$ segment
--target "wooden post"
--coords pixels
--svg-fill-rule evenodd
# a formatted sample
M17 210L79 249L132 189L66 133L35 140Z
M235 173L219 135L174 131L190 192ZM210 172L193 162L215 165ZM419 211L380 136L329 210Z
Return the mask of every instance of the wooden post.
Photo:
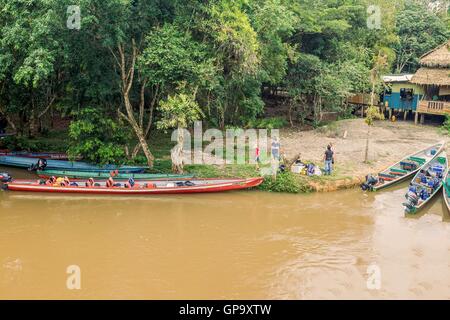
M419 124L418 123L418 118L419 114L417 110L415 112L415 125Z
M420 124L424 124L425 118L425 114L421 114L420 123Z

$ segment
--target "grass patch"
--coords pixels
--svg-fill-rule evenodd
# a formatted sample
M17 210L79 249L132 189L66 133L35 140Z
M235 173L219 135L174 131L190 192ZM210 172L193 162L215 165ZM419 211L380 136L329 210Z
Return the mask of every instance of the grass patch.
M259 176L259 173L256 169L254 165L227 165L223 166L209 165L186 165L185 168L186 172L193 174L197 177L202 178L212 178L216 177L227 178L235 177L240 178L247 178L252 177Z
M323 172L324 172L322 169L322 175L320 176L312 175L314 176L302 176L304 177L311 180L312 181L318 182L322 182L324 183L328 181L334 181L351 178L351 176L346 176L348 175L343 174L342 169L338 167L334 167L333 171L331 175L324 175Z
M259 186L259 189L270 192L291 193L307 193L312 191L311 187L306 179L302 179L299 175L289 172L285 172L277 175L276 179L269 177L265 178L264 182Z

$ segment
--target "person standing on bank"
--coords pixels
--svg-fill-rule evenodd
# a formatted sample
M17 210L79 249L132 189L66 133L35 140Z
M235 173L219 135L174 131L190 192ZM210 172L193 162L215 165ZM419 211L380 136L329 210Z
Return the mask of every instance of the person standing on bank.
M271 152L273 160L280 161L280 143L277 137L276 136L272 138L271 148Z
M328 145L324 155L325 169L325 175L331 175L332 171L333 164L335 159L334 156L334 152L332 151L332 147L329 145Z

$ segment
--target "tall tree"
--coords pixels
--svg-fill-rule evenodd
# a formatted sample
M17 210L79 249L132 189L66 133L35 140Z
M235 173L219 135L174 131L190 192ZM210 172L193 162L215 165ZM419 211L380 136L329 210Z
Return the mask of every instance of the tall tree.
M430 9L428 5L422 1L418 0L407 0L403 10L398 11L397 16L397 25L396 30L399 37L399 43L393 47L396 53L395 70L397 73L408 72L415 72L419 65L419 60L420 56L444 42L449 38L450 34L444 19Z

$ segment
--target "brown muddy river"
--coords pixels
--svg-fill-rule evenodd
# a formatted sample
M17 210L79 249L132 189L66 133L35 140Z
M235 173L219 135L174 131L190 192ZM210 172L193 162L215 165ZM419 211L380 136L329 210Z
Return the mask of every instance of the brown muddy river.
M364 193L357 189L326 194L295 195L273 194L256 191L203 195L123 197L35 194L0 192L0 299L35 299L39 298L88 299L97 298L170 299L374 299L429 298L450 299L450 219L442 210L441 198L436 199L420 215L405 218L401 204L406 184L378 193ZM65 284L69 275L65 272L70 265L80 266L81 290L69 290ZM370 285L376 266L379 289Z

